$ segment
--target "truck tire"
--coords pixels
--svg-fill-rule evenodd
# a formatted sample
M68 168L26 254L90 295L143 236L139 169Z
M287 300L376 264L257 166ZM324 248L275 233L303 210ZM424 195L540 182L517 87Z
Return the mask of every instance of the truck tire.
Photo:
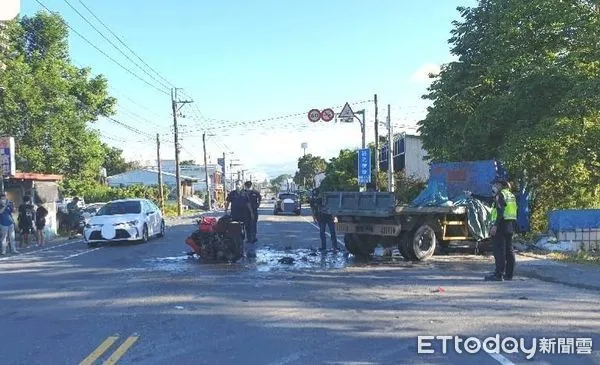
M408 249L411 242L412 235L407 235L410 237L403 237L398 245L398 248L403 258L408 261L415 261L416 257L412 254L412 250Z
M415 258L418 261L426 260L433 256L435 252L437 243L437 238L434 230L430 225L424 224L417 228L407 241L409 254Z
M361 258L368 258L373 252L374 248L369 244L368 240L355 234L346 234L344 237L344 244L348 252L349 252L356 257Z

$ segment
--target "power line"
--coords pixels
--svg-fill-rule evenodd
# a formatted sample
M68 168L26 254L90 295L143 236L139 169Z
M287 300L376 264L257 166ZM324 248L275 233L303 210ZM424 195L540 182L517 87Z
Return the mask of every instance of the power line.
M118 36L100 19L93 12L82 0L77 1L106 29L127 49L140 60L140 61L160 78L172 87L176 87L172 83L162 76L156 71L151 67L139 56Z
M278 120L282 120L300 117L301 116L305 117L307 112L296 112L291 114L275 116L254 120L248 121L236 121L221 119L220 120L214 119L205 119L205 121L210 122L210 121L220 123L219 125L214 126L206 128L206 130L213 130L217 128L229 127L236 126L246 126L250 125L255 126L255 125ZM349 103L351 105L359 105L369 103L374 101L372 100L365 100ZM343 107L345 105L334 106L333 109L338 109ZM197 130L193 131L188 132L196 132L204 130Z
M64 0L67 5L73 10L89 25L103 38L110 44L118 51L130 61L139 68L147 75L159 84L166 89L170 88L164 84L149 73L137 63L133 60L127 55L110 40L97 28L82 14L67 0Z
M166 95L170 94L166 91L161 89L150 83L117 61L90 41L84 36L76 30L67 22L63 20L66 26L77 35L84 40L84 41L97 50L110 60L129 73L149 86L162 93ZM54 12L47 7L39 0L35 0L38 4L48 11L48 12L56 14L56 12Z
M105 117L105 118L131 131L136 133L147 137L153 140L154 140L155 137L149 134L129 125L122 122L112 117Z

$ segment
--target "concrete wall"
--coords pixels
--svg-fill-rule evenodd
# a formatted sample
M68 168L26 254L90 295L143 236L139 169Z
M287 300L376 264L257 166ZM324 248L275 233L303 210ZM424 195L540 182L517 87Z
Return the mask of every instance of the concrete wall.
M429 154L423 149L423 146L421 138L417 136L405 135L405 171L408 176L417 177L425 181L427 181L429 177L429 162L423 159Z

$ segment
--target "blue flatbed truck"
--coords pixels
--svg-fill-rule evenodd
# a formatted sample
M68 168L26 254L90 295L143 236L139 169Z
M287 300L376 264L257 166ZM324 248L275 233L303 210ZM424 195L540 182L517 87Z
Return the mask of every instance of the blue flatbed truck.
M370 256L378 245L388 248L397 248L405 259L415 261L427 260L439 250L453 246L470 247L477 249L485 248L489 242L489 237L477 238L471 233L469 207L462 205L416 206L397 204L394 193L382 192L326 192L323 197L324 201L324 210L337 217L336 228L338 234L343 234L346 249L355 256ZM491 181L498 177L509 178L500 162L492 160L432 164L430 170L429 186L433 180L443 182L445 192L450 200L459 197L467 190L483 197L492 198ZM519 192L515 192L519 203L519 228L521 232L528 230L529 218L528 194L522 180Z

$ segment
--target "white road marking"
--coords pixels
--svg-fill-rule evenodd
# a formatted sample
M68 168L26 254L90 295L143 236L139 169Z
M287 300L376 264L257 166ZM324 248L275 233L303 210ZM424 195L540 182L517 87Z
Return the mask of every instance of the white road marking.
M101 247L97 247L99 248L96 248L88 250L78 253L70 255L65 257L64 260L80 256L97 250L101 249Z
M515 364L502 355L494 353L488 353L490 356L501 364L504 365L515 365Z
M18 255L1 258L0 257L0 261L5 261L11 259L15 259L24 256L26 256L34 254L51 250L57 248L66 246L72 244L78 243L82 243L83 241L84 240L79 240L77 241L67 242L60 244L51 246L37 250L23 253L19 253Z

